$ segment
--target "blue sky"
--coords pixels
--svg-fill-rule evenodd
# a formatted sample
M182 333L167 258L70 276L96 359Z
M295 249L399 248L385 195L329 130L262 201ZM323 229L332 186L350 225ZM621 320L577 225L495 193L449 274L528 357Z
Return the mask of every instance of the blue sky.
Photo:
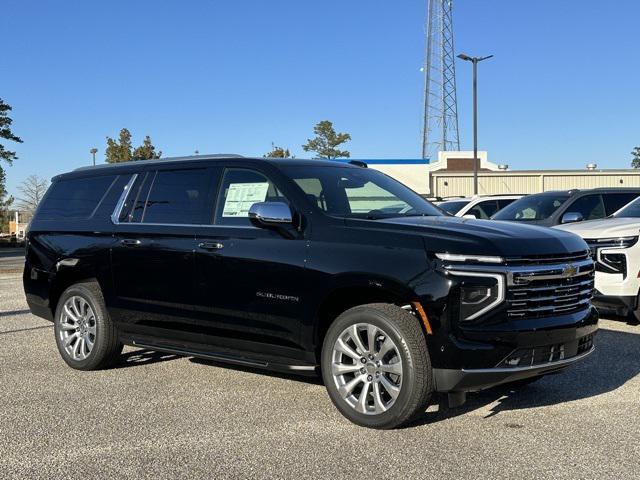
M148 133L165 156L220 152L260 155L268 151L272 141L304 157L301 145L312 133L313 124L322 119L331 119L338 130L351 132L353 140L348 147L354 158L417 158L420 154L423 49L426 0L222 1L41 1L3 0L0 11L3 46L0 96L13 106L14 132L25 140L16 148L20 157L7 171L9 192L31 173L48 177L90 162L89 148L96 146L103 161L106 135L116 136L122 126L131 129L136 144ZM476 55L495 54L480 67L480 148L489 150L489 159L515 168L581 168L590 161L604 168L628 167L631 149L640 142L640 38L638 34L639 2L632 0L599 1L594 0L457 0L454 4L456 51ZM470 64L457 63L459 112L462 148L471 148Z

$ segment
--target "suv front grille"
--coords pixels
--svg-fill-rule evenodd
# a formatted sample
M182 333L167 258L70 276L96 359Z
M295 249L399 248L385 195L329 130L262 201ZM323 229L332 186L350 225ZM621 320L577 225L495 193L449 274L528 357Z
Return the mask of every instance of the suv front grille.
M566 254L556 254L534 255L511 257L504 258L507 265L527 265L556 264L578 262L588 259L591 252L588 250L584 250L578 252Z
M509 279L506 298L508 316L512 318L533 318L561 314L568 314L580 311L589 307L594 288L594 266L592 261L588 258L575 263L566 263L528 269L524 267L509 272Z

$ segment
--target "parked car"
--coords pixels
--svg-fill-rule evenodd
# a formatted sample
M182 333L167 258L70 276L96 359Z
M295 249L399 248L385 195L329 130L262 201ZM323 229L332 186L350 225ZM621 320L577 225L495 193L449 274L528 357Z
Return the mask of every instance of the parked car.
M459 217L471 216L480 219L490 219L495 213L504 208L516 200L522 198L522 195L501 195L497 196L479 196L468 198L453 199L438 203L437 206L449 214Z
M596 262L594 304L601 308L615 311L618 315L629 316L632 321L636 323L640 322L640 306L639 302L640 284L637 280L640 276L640 245L638 241L640 230L640 199L637 199L606 219L559 226L557 228L577 234L584 238L592 252L592 256Z
M588 220L602 219L614 213L640 195L640 188L598 188L594 189L559 191L550 191L526 196L512 203L495 214L492 219L496 220L513 221L546 226L551 226Z
M594 268L586 244L578 236L557 230L455 218L446 215L404 185L379 172L363 167L321 160L191 157L82 168L55 178L36 213L28 233L23 287L32 313L53 321L55 340L63 360L75 370L101 369L115 362L124 344L247 366L313 375L320 369L331 400L345 417L362 426L390 429L406 423L425 410L434 392L448 392L451 406L464 402L466 393L506 382L526 383L579 361L591 352L598 314L590 303ZM574 285L579 286L579 294L565 292Z

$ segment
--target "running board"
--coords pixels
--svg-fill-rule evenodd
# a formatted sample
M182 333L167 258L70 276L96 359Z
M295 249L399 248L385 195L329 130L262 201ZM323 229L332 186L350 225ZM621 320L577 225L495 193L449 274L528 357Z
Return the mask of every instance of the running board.
M243 366L265 369L294 372L298 372L302 374L310 374L316 371L317 366L313 365L293 365L273 363L265 361L250 359L215 353L186 350L182 348L160 345L133 340L129 343L134 346L184 356L189 356Z

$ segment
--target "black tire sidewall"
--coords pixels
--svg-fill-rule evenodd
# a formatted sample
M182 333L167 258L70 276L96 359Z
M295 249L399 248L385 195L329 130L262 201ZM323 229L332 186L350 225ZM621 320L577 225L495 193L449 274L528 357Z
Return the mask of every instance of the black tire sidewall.
M322 376L329 395L336 408L347 418L358 425L373 428L393 428L398 424L397 419L406 415L406 410L414 393L417 372L414 363L413 355L399 327L382 312L376 309L364 306L352 309L340 315L332 325L324 339L321 360ZM333 347L338 337L347 327L357 323L367 323L372 324L380 328L389 335L397 347L402 361L403 375L400 394L390 409L382 414L374 415L368 415L358 412L345 402L340 395L337 388L331 371Z
M84 284L80 283L67 288L60 297L58 302L54 319L54 334L57 347L60 354L63 359L70 367L80 370L89 370L93 369L103 361L106 355L108 348L105 332L108 328L107 322L110 322L109 318L106 311L102 297L96 294L96 287L91 284ZM61 342L59 334L60 322L63 308L66 301L73 296L79 296L89 303L95 314L96 318L96 332L94 346L85 360L76 360L69 356Z

